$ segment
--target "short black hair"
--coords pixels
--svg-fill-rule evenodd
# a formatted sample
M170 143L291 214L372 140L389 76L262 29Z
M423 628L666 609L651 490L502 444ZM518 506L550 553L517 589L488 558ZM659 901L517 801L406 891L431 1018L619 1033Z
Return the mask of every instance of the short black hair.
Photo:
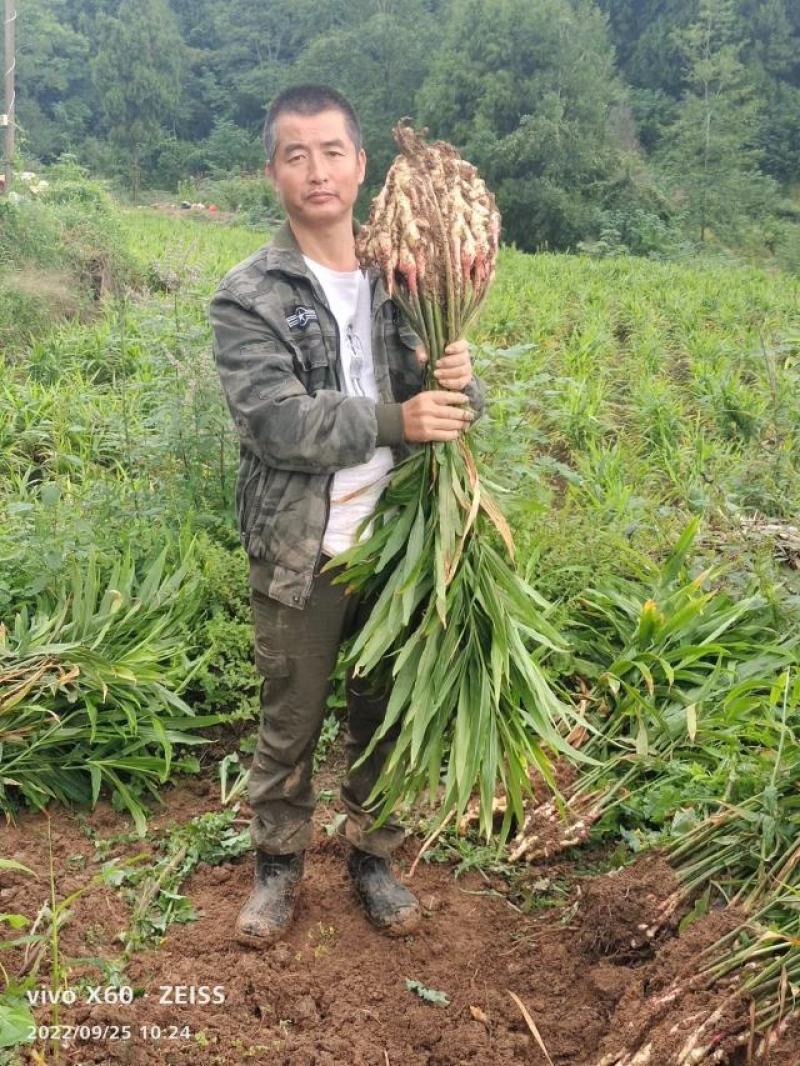
M359 120L352 105L342 93L328 86L312 84L304 84L285 89L272 101L265 119L262 137L268 161L273 161L277 145L276 125L278 117L282 114L291 112L304 115L315 115L325 110L333 109L341 111L344 115L348 133L358 154L362 146L362 132Z

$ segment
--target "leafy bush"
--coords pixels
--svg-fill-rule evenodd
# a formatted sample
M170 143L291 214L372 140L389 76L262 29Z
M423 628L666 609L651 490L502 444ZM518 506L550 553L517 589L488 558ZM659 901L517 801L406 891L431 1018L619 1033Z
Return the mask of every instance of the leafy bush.
M693 252L692 246L675 225L657 213L645 209L634 204L628 207L602 211L599 215L599 237L594 241L579 242L579 250L601 257L613 255L629 254L657 258L685 257Z
M85 208L110 214L113 210L113 202L106 182L91 177L87 168L79 164L73 155L66 153L55 163L46 168L46 176L50 186L40 194L41 201L47 203L79 203Z
M257 223L264 219L273 219L281 215L282 211L270 186L263 175L234 175L228 177L206 178L197 178L183 181L179 184L178 193L182 198L194 202L213 203L222 209L243 214L250 223Z
M240 548L228 549L201 534L198 539L199 580L202 589L203 619L200 631L200 642L207 652L191 683L190 697L194 706L211 711L221 711L232 719L250 719L256 712L260 681L253 666L253 628L248 596L247 560Z
M176 189L191 174L193 180L205 177L216 179L253 171L263 165L264 151L259 138L228 119L218 118L208 136L201 140L183 140L171 134L164 133L144 145L140 160L143 180L149 188ZM124 177L125 163L121 158L114 161L114 172Z
M207 172L211 177L218 178L233 174L238 171L245 172L263 166L264 152L260 139L230 120L218 118L207 138L195 146L195 150L189 166L190 171L194 173Z

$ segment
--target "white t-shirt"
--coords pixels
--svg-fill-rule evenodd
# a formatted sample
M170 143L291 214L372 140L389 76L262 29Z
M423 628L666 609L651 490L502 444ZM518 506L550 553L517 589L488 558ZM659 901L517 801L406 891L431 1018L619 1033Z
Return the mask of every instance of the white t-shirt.
M341 362L344 390L349 396L366 396L378 402L379 394L375 377L371 341L370 283L364 271L335 271L304 256L304 260L319 281L339 328ZM330 511L322 545L323 551L331 557L352 546L355 541L355 531L361 521L373 512L379 498L388 481L394 462L391 448L378 447L368 462L336 471L332 482ZM366 539L371 529L371 522L361 538Z

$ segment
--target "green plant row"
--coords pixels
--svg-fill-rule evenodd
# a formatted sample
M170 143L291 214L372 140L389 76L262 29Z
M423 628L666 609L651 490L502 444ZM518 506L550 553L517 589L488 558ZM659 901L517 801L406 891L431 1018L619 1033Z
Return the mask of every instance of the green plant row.
M192 624L200 608L197 581L187 580L187 562L165 575L163 552L140 577L130 556L121 558L106 577L92 558L83 570L74 567L70 591L60 603L42 600L33 612L23 609L8 628L0 626L0 809L11 811L20 799L41 808L54 799L68 805L95 804L105 784L117 805L129 811L142 835L146 824L143 796L154 793L176 770L197 770L197 761L185 753L185 748L206 742L200 731L222 720L218 715L197 715L180 696L202 660L190 658Z

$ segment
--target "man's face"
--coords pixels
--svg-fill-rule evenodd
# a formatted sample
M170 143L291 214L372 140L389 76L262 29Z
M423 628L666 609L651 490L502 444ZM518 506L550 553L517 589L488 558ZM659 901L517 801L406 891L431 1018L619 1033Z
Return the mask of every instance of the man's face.
M357 153L346 127L345 114L335 108L310 116L290 112L280 115L277 121L277 145L273 162L267 164L265 171L277 192L289 217L307 226L326 225L348 215L356 200L359 187L364 180L366 157L363 148Z

